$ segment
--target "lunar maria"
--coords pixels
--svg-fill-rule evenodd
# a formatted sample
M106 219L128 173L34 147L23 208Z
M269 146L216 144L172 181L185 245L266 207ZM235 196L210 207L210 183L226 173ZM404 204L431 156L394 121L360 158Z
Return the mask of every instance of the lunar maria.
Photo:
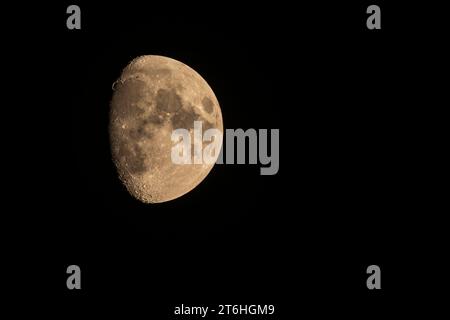
M248 164L255 164L259 163L265 166L260 169L260 175L273 175L277 173L279 169L279 129L270 129L270 153L268 146L269 142L268 129L260 129L257 131L254 129L225 129L225 158L223 148L221 148L223 136L222 131L215 128L210 128L203 132L203 125L202 121L194 121L193 129L177 128L172 131L171 138L173 144L172 148L171 157L172 162L177 165L204 164L210 165L215 163L220 164L245 164L248 157ZM248 148L248 156L247 158L246 141Z

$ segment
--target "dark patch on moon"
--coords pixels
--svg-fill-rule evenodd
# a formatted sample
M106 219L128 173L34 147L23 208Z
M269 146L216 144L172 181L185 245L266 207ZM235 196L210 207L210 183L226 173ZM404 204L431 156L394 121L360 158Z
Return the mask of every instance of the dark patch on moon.
M179 109L173 116L171 120L172 120L172 123L173 129L177 129L181 128L189 130L190 129L194 127L194 121L199 120L200 116L196 113L194 108L192 105L188 105L187 107Z
M206 112L211 113L213 112L213 105L214 107L213 103L210 98L206 97L205 96L202 100L202 103L204 108Z
M130 138L131 141L136 140L137 140L141 139L142 135L140 133L138 129L132 128L134 129L130 129L128 134Z
M178 110L182 107L182 102L180 97L176 92L175 90L159 89L156 96L156 109L161 112L174 112Z
M143 99L145 93L146 85L142 80L134 79L129 79L119 86L115 92L113 96L112 102L111 102L119 116L126 118L135 118L141 115L145 111L137 106L137 103Z
M194 128L194 121L202 121L202 131L204 132L211 128L217 127L211 122L202 117L201 115L196 112L196 108L191 104L190 104L185 107L180 109L174 114L171 120L173 129L177 129L182 128L188 130Z
M131 141L138 141L150 139L153 137L150 128L154 122L150 119L157 118L159 117L152 117L150 118L136 119L136 123L133 127L128 130L126 134L127 134Z
M156 125L162 125L164 122L166 118L164 115L156 114L154 113L152 114L143 120L143 124L145 125L149 123Z
M131 174L138 174L146 172L147 168L145 164L145 155L142 151L140 147L134 142L127 140L129 139L120 140L118 154L119 158L124 158L127 165L127 168Z
M137 133L140 138L146 139L150 139L152 138L152 134L151 133L148 129L147 125L143 122L139 125L137 129Z

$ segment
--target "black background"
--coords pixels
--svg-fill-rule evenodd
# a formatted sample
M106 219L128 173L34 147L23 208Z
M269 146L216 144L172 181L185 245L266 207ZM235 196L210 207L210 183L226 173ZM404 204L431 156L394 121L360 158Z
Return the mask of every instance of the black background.
M263 4L158 4L151 1L95 4L84 1L76 3L81 7L82 30L67 30L67 2L46 7L38 44L33 47L42 69L34 78L35 85L44 88L46 99L39 99L39 138L34 155L41 174L34 180L33 209L40 218L27 243L31 250L30 261L38 261L44 271L39 288L47 294L57 316L118 316L130 318L173 319L174 306L178 304L276 304L276 314L265 318L285 319L310 313L318 317L342 315L357 319L382 316L395 305L401 315L403 299L427 280L422 277L411 278L411 265L419 266L417 254L423 250L417 230L412 227L425 201L419 196L416 145L421 136L420 108L413 106L422 102L417 78L422 65L416 59L427 50L416 42L426 38L419 27L406 23L407 7L378 2L382 10L382 30L366 30L367 3ZM132 198L121 184L111 160L107 128L111 87L129 61L144 54L164 55L181 61L196 70L212 87L221 105L225 128L280 128L280 169L276 176L260 176L260 165L217 165L200 185L187 195L168 203L145 205ZM72 264L80 265L82 272L82 291L66 289L66 267ZM368 290L366 268L372 264L380 265L382 272L382 290ZM20 201L17 207L30 205Z

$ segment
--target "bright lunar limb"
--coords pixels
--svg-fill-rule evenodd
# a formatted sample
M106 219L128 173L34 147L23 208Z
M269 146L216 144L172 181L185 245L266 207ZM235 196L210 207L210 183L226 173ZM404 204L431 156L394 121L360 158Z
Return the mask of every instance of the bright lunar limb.
M192 132L195 121L202 121L203 132L214 127L223 133L223 124L220 106L212 90L204 79L195 71L186 65L173 59L161 56L148 55L138 57L129 63L113 86L114 91L110 107L110 124L109 128L112 156L120 178L132 196L146 203L157 203L173 200L191 191L208 175L215 163L187 164L173 164L171 157L172 143L171 136L174 129L184 128ZM211 142L202 142L205 147Z

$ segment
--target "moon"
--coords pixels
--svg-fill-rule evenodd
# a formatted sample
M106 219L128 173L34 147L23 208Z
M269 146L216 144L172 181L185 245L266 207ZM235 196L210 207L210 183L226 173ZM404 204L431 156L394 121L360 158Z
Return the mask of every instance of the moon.
M182 62L164 56L146 55L135 58L127 65L119 78L113 85L113 93L110 107L109 134L113 161L117 169L119 178L132 196L145 203L160 203L178 198L192 190L204 180L213 167L215 163L187 164L174 164L171 159L172 142L171 135L174 129L185 128L192 134L195 121L202 121L203 132L213 127L223 132L223 123L221 111L217 98L207 82L194 70ZM201 142L204 146L209 143ZM218 151L215 158L219 156Z

